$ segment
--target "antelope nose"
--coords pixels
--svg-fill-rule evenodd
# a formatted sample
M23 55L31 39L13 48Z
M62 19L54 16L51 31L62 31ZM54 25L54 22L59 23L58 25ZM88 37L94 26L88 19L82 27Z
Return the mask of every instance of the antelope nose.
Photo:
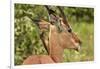
M74 49L78 52L80 51L80 46L79 45L78 47Z
M77 43L77 47L75 49L76 51L80 51L81 45L82 45L82 41L80 39Z
M81 45L81 41L77 43L76 44L75 50L79 52L80 50Z

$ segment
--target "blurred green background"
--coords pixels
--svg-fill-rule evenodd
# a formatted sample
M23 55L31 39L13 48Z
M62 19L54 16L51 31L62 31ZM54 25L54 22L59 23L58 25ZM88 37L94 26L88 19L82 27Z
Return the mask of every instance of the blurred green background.
M45 10L44 6L39 5L25 4L17 4L17 2L14 6L14 39L15 45L14 43L15 48L14 53L14 64L17 65L21 65L24 59L25 59L29 56L33 54L34 55L47 54L47 53L43 46L39 37L39 31L35 24L31 20L29 17L33 18L34 19L42 19L40 18L47 20L48 22L48 17L46 9ZM71 25L74 32L76 32L81 39L82 40L82 44L81 49L79 53L74 51L75 50L67 50L69 49L64 50L64 55L63 53L64 58L64 62L74 62L78 61L76 62L85 61L93 61L94 59L94 9L92 8L75 7L63 7L66 17L67 15L68 20ZM52 7L55 11L59 13L57 9L58 8Z

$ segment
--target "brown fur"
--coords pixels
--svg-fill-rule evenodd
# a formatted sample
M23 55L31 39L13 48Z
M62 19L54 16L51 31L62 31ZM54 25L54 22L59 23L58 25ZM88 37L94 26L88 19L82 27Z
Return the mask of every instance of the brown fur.
M41 21L40 24L42 24L46 24L44 25L46 26L42 27L44 26L42 25L41 29L42 28L47 27L49 28L50 28L49 36L49 40L47 43L47 41L44 37L44 41L46 41L46 46L48 50L49 54L50 55L34 55L30 56L25 60L24 60L23 64L38 64L53 63L58 63L63 61L63 56L62 56L64 49L67 49L65 48L70 49L78 49L79 46L81 41L80 40L74 32L69 33L69 32L65 30L65 27L63 23L62 26L63 28L64 26L64 32L63 30L60 34L58 31L55 25L51 25L50 23L43 21ZM47 26L46 25L47 24Z

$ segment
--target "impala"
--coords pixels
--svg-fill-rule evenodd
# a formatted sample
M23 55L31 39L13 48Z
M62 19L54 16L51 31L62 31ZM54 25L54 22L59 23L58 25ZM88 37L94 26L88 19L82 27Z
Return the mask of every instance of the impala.
M39 24L39 26L40 30L45 29L49 28L47 29L49 29L49 34L47 39L44 35L44 31L40 36L40 37L44 45L44 46L48 53L48 55L32 55L25 59L23 63L24 64L40 64L55 63L59 63L63 62L63 55L64 49L73 49L78 51L80 48L81 41L77 35L73 32L68 22L65 17L63 12L59 6L58 8L62 14L62 18L59 18L60 22L61 33L60 31L59 33L59 29L56 25L46 21L42 20L40 20L38 24Z

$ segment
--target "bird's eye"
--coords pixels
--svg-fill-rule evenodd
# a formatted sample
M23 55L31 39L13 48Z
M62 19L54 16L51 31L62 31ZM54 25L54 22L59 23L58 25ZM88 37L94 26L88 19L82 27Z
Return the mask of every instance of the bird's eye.
M69 27L68 32L71 33L72 31L71 27L70 29Z

